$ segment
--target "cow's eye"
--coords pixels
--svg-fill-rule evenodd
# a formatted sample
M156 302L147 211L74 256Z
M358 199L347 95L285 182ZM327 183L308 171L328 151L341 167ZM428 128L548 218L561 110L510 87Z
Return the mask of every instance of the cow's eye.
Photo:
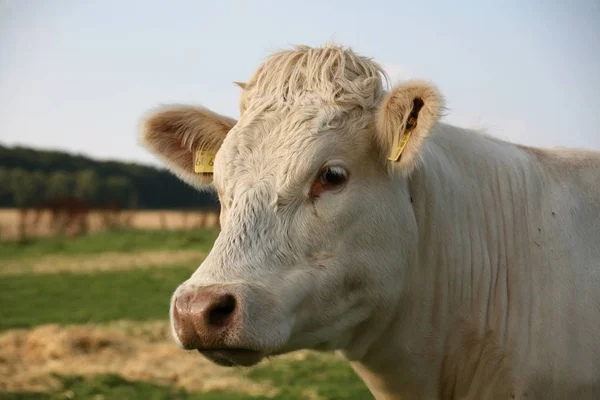
M344 168L337 166L323 168L320 172L318 176L314 181L311 187L310 194L310 198L316 198L323 192L340 188L348 179L348 172Z
M339 167L328 167L323 170L320 177L320 183L323 185L336 186L341 184L345 182L347 178L347 173L343 168Z

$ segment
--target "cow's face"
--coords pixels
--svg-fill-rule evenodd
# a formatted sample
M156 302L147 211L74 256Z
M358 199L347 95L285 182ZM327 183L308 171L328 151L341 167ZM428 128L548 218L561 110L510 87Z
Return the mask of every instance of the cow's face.
M385 319L400 296L405 266L415 248L416 228L405 178L417 161L417 152L426 133L437 119L440 99L433 88L420 83L411 83L397 88L384 98L376 65L349 52L331 47L320 52L365 63L343 71L318 92L308 80L294 82L303 71L302 55L296 56L297 70L278 70L274 64L303 51L305 59L312 55L306 49L275 56L263 66L244 88L240 121L234 121L201 108L176 106L156 111L144 123L144 141L183 180L198 187L209 185L217 190L221 204L221 231L210 253L194 274L175 291L171 305L171 322L175 339L184 348L199 350L210 359L222 365L252 365L263 357L304 348L328 350L349 348L362 340L356 334L360 327L375 324L374 319ZM194 173L194 153L200 148L216 153L213 174ZM399 162L387 160L398 147L399 139L408 130L415 135L404 149Z

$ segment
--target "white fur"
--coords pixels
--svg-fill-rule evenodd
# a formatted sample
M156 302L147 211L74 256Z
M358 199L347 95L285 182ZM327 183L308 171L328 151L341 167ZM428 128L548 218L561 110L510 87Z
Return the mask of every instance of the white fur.
M272 56L245 86L242 93L241 118L227 134L216 156L214 182L222 203L222 230L206 260L175 294L213 285L226 285L242 299L244 317L227 338L227 345L257 349L270 356L304 348L341 351L378 399L600 399L600 153L571 150L528 149L436 121L443 103L435 88L424 83L398 87L399 104L409 104L415 92L428 93L419 131L397 173L380 155L389 153L390 134L402 135L402 127L376 121L387 116L379 107L386 104L376 64L333 46L322 49L299 48ZM309 190L323 165L344 166L350 177L346 187L310 199ZM180 164L168 163L181 177ZM391 112L403 113L401 106Z

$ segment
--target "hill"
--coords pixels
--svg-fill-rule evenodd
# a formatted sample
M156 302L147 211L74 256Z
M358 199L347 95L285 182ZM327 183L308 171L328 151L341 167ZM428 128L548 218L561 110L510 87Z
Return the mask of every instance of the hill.
M201 193L181 181L166 170L134 163L95 160L88 157L57 151L50 151L18 146L10 147L0 145L0 207L32 206L53 198L76 197L88 200L97 207L112 201L118 201L124 208L153 209L196 209L205 208L218 209L219 205L215 194L209 193Z

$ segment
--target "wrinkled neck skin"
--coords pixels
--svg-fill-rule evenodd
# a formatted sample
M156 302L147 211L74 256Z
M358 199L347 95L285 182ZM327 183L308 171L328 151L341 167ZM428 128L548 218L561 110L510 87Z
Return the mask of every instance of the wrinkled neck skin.
M483 350L479 346L484 342L503 355L506 348L519 349L519 356L526 357L529 337L515 328L527 323L529 316L530 273L528 269L530 230L525 221L527 216L535 219L540 208L539 197L541 182L528 154L520 148L471 132L465 132L440 123L423 149L421 167L408 178L397 177L395 183L403 197L412 199L409 221L414 222L414 245L408 260L398 260L394 267L407 269L402 274L403 282L397 282L398 295L389 306L374 312L374 317L358 328L354 335L355 340L342 351L377 399L432 399L461 397L486 399L485 389L473 387L473 379L485 375L496 382L487 381L484 385L505 384L510 380L501 362L479 368L477 359ZM468 393L456 393L456 384L469 388ZM406 231L407 226L398 226L389 233ZM506 384L506 399L510 398L510 385ZM469 359L467 353L476 353L474 360ZM397 213L407 213L399 206ZM461 376L467 369L471 376ZM506 289L510 280L511 292ZM528 202L517 201L517 196Z

